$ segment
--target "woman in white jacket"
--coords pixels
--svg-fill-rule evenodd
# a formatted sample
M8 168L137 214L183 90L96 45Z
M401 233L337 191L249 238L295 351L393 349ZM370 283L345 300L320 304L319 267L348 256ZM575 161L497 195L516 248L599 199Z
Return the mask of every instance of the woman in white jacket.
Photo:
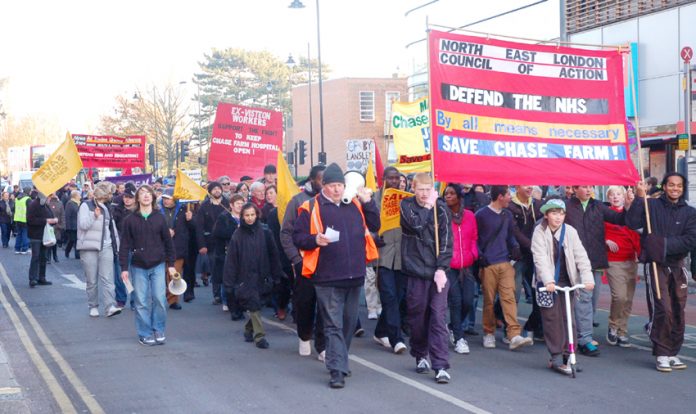
M565 287L581 283L585 285L585 289L590 290L594 289L594 280L590 261L575 229L568 224L564 224L566 208L564 202L559 199L550 199L540 208L545 217L535 229L532 238L532 252L536 270L535 279L537 288L542 286L546 287L547 292L554 292L556 286ZM565 295L553 294L553 305L544 307L540 304L541 316L544 329L544 339L551 357L549 364L550 368L567 375L571 374L571 368L567 365L568 351L568 340ZM573 325L573 335L576 336L576 329ZM573 296L571 292L571 301Z

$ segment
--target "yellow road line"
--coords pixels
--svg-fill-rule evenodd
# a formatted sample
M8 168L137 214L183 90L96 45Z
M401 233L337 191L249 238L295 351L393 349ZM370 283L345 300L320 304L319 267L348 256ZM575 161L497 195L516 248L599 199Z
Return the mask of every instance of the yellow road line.
M69 398L53 374L48 367L46 363L41 357L16 313L9 303L0 286L0 299L16 331L30 358L39 372L41 376L46 383L62 413L78 413Z
M19 295L10 280L4 268L0 263L0 275L4 281L10 292L34 330L42 344L62 371L67 379L72 385L89 410L95 414L103 414L105 411L82 382L68 363L57 350L33 315Z

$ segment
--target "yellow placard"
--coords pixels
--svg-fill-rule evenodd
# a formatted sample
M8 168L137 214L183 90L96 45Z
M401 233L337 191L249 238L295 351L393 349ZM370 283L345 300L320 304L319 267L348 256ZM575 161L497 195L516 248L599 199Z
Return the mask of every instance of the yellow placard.
M292 197L299 193L299 189L293 178L288 165L280 150L277 157L277 210L279 222L282 224L285 212L288 204Z
M53 193L64 185L78 173L82 169L83 165L71 134L68 132L65 140L39 169L32 176L32 182L40 192L46 195Z
M566 124L535 122L458 113L439 110L436 113L436 124L448 131L457 130L455 131L473 132L497 135L535 138L540 139L579 140L608 141L613 144L626 143L625 124L592 125L578 124Z
M413 196L411 193L391 188L385 190L382 199L380 215L381 225L380 229L378 233L380 236L387 231L396 228L400 227L400 203L402 199Z
M177 169L176 180L173 197L179 200L196 200L201 201L205 199L208 194L206 190L199 185L179 169Z
M427 99L424 98L414 102L394 102L392 106L391 129L394 139L394 145L397 156L396 168L405 173L430 171L431 167L430 157L430 125Z

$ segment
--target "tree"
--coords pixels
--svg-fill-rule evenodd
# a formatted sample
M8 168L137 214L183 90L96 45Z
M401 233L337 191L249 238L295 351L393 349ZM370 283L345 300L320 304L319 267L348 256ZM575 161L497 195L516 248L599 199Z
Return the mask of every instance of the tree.
M135 135L146 134L147 142L155 145L156 157L158 164L164 160L166 176L172 174L173 168L177 158L177 147L180 141L190 138L189 128L193 119L189 117L189 105L185 100L180 88L168 84L163 90L159 90L154 86L148 91L137 90L133 98L117 96L113 115L102 116L100 133L116 135Z
M194 74L193 81L198 87L195 99L198 103L200 110L193 115L195 121L191 136L203 146L208 146L217 105L220 101L252 106L268 107L283 112L287 117L291 116L291 98L290 93L292 86L307 82L308 75L307 68L311 67L313 79L317 79L317 62L313 60L309 66L306 58L301 58L299 67L289 68L285 62L267 51L250 51L241 49L229 48L224 50L214 49L199 63L201 72ZM323 64L322 70L324 75L330 70Z

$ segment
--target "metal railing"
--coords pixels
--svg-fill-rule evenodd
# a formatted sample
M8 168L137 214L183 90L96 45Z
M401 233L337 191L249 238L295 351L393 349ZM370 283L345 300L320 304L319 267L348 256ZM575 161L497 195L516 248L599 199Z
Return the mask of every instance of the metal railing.
M639 16L694 2L695 0L565 0L565 7L566 27L569 34L575 33Z

